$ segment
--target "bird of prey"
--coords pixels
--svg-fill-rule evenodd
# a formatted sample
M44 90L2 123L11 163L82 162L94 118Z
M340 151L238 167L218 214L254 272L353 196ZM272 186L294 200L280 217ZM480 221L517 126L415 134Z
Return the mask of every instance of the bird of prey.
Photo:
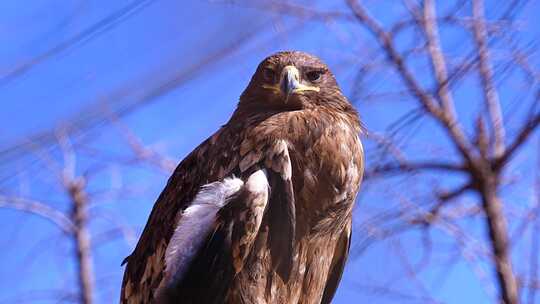
M340 281L350 246L352 209L363 174L363 151L359 137L363 130L357 112L343 95L327 65L313 55L296 51L285 51L269 56L260 63L229 121L185 158L176 169L156 202L134 252L127 258L120 303L330 303Z

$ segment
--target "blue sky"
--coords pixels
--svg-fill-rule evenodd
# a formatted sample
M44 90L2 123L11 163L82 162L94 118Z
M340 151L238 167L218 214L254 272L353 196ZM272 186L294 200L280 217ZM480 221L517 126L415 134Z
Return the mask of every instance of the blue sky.
M77 151L77 173L81 174L101 163L105 167L89 179L88 189L93 203L91 230L96 239L113 229L119 221L134 229L131 242L120 238L97 244L94 248L98 304L117 300L123 268L118 265L130 252L148 216L154 201L169 177L148 164L126 165L111 160L132 157L125 139L115 126L99 124L103 111L122 112L122 122L145 144L176 161L180 160L228 119L259 61L277 50L298 49L316 54L329 64L346 94L354 98L353 82L359 78L358 67L367 60L380 61L383 56L366 33L349 21L330 21L326 23L281 15L245 4L236 5L217 1L181 3L177 1L33 1L22 6L20 0L0 2L0 122L0 192L39 199L63 211L69 210L65 194L41 160L42 151L61 164L62 158L47 132L62 126L74 131L73 122L85 125L70 137ZM59 230L44 220L14 211L0 209L4 232L0 237L0 285L0 303L8 303L23 296L30 302L48 303L64 291L76 291L73 273L72 246ZM378 243L351 258L334 303L370 302L395 304L412 295L421 297L410 302L425 303L417 285L406 276L395 250L417 262L422 255L419 231L406 232L397 242ZM420 274L421 283L437 301L444 303L484 303L493 300L478 278L477 267L461 259L446 268L448 256L436 252L432 258L441 262ZM452 176L423 176L428 181L406 189L372 183L360 196L355 221L359 227L373 214L395 203L394 192L421 193L436 183L441 186L454 185L461 178ZM370 132L382 132L412 106L406 97L396 95L384 99L362 100L363 92L356 104ZM416 140L430 143L407 147L410 158L422 158L430 153L453 153L433 123L422 120L412 132ZM533 146L517 156L511 170L526 182L504 195L507 199L519 201L518 208L531 203L533 196L530 185L533 174L527 165L538 153ZM362 83L370 93L393 91L400 84L387 68L375 66ZM474 80L466 79L456 95L458 113L467 119L479 106L467 101L479 95ZM403 7L397 2L365 1L385 27L403 15ZM540 30L535 14L540 8L535 0L522 13L519 32L526 39L537 37ZM441 34L447 51L457 55L465 52L460 31L448 30ZM481 219L462 223L479 239L485 238ZM414 35L407 31L397 39L400 49L415 44ZM450 246L442 231L435 231L432 236L436 247L443 249ZM45 142L14 151L6 148L29 141L39 136ZM120 185L131 191L123 196L99 194ZM319 9L344 10L342 2L318 4ZM513 99L516 89L501 90L502 99ZM486 270L486 280L493 283L493 274L484 262L478 264ZM519 87L520 75L513 75L508 87ZM427 64L419 59L413 61L415 69L422 70ZM362 240L363 229L356 227L354 240ZM522 252L517 249L516 268L527 267L519 263ZM36 58L40 61L27 70L22 67ZM382 296L384 290L376 285L395 291L393 295ZM427 196L410 194L418 200L430 200ZM508 116L513 108L509 101L504 110ZM66 45L66 41L77 41L60 50L53 47ZM98 27L109 20L116 17L110 26ZM524 109L518 107L515 116L524 115ZM430 80L428 76L419 78L427 86ZM89 28L96 28L89 36L85 34ZM475 126L465 123L468 132ZM537 55L532 64L538 67ZM17 69L24 71L12 77Z

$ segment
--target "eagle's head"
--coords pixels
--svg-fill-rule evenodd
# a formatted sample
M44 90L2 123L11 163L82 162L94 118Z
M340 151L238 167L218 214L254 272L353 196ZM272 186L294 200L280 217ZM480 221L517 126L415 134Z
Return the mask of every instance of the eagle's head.
M333 75L327 66L317 57L307 53L298 51L284 51L269 56L260 63L249 84L240 98L239 108L245 107L249 109L283 111L297 110L318 107L349 108L350 104L341 92Z

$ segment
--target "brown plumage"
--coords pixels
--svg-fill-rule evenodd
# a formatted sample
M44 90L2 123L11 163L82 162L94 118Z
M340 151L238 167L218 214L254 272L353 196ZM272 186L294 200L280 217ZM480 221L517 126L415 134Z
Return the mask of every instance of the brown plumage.
M121 303L329 303L338 285L348 253L351 234L351 212L363 173L363 154L359 137L361 126L356 112L343 95L327 66L314 56L301 52L279 52L262 61L243 94L236 110L229 121L185 158L176 169L157 201L135 250L127 259L121 295Z

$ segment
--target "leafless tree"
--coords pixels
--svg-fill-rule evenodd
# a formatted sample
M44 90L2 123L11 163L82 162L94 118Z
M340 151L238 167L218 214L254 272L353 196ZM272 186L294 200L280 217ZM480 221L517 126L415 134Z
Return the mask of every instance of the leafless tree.
M516 35L512 10L521 5L520 1L515 1L498 20L487 20L483 0L461 1L443 16L439 16L435 0L402 2L408 13L400 22L410 24L416 43L414 51L400 50L396 41L397 32L385 29L367 10L366 6L355 0L347 0L348 7L360 26L368 31L380 51L384 53L384 60L400 82L416 115L415 120L426 118L432 121L446 139L450 148L444 148L434 156L427 154L412 161L410 152L402 151L392 131L372 137L377 143L376 153L394 153L393 158L369 163L368 181L390 175L401 175L420 174L429 171L444 175L458 175L462 181L460 185L445 191L438 190L428 210L415 203L403 205L400 216L411 213L411 204L417 209L408 220L408 227L427 229L439 225L455 231L461 242L467 242L467 233L461 230L459 220L463 217L483 215L488 235L486 242L489 251L480 253L480 261L489 261L495 272L500 301L507 303L520 303L520 288L529 289L529 301L533 302L535 285L521 283L512 261L512 245L505 207L513 203L504 199L501 194L508 182L506 175L510 169L512 160L520 150L527 146L531 137L540 125L538 74L528 63L528 59L518 43L508 43L509 35ZM508 111L511 103L501 101L499 90L508 90L503 79L510 70L524 73L529 81L524 88L533 93L531 98L520 101L530 106L520 119L510 118L510 112L505 119L502 108L506 106ZM440 33L449 23L453 25L457 23L462 31L470 32L472 39L462 39L471 54L456 63L455 54L446 51ZM456 100L455 96L464 88L459 85L467 77L477 77L482 97ZM459 211L463 197L470 193L476 194L478 201L469 212ZM476 107L478 111L469 115L458 114L455 104L466 104L469 108ZM427 66L413 68L418 57L429 62ZM422 144L413 134L407 138L408 144ZM504 57L493 60L493 44ZM471 132L463 124L475 125ZM532 261L536 264L536 256L531 256ZM472 117L473 122L467 120L467 116ZM518 98L519 90L513 93ZM513 132L506 132L510 126ZM537 221L530 217L527 221Z
M14 209L43 219L53 224L62 232L66 240L73 244L73 259L75 263L75 276L77 280L78 291L74 292L70 298L79 303L89 304L95 302L95 292L96 281L101 276L94 271L95 259L93 255L93 248L103 242L120 238L127 242L131 248L135 240L135 231L130 225L126 225L121 218L98 208L101 201L105 201L111 198L118 199L117 192L126 195L132 193L141 194L142 192L125 185L118 188L111 187L104 193L90 193L87 188L87 184L94 178L99 178L99 174L114 165L122 164L128 166L147 164L161 172L165 175L169 175L175 167L175 161L166 157L146 146L120 121L116 117L111 117L111 125L115 127L131 152L126 155L122 155L107 162L99 158L105 151L95 150L91 151L92 156L98 159L93 165L77 167L77 155L82 155L88 152L89 147L85 145L75 147L67 136L67 132L62 129L56 130L57 144L60 153L46 152L38 147L34 151L39 161L48 171L58 189L66 194L68 206L65 211L56 207L45 197L39 200L34 199L18 194L0 194L0 208ZM107 218L114 228L101 231L92 231L90 223L100 218ZM67 297L64 293L53 297ZM77 174L81 169L83 173Z

